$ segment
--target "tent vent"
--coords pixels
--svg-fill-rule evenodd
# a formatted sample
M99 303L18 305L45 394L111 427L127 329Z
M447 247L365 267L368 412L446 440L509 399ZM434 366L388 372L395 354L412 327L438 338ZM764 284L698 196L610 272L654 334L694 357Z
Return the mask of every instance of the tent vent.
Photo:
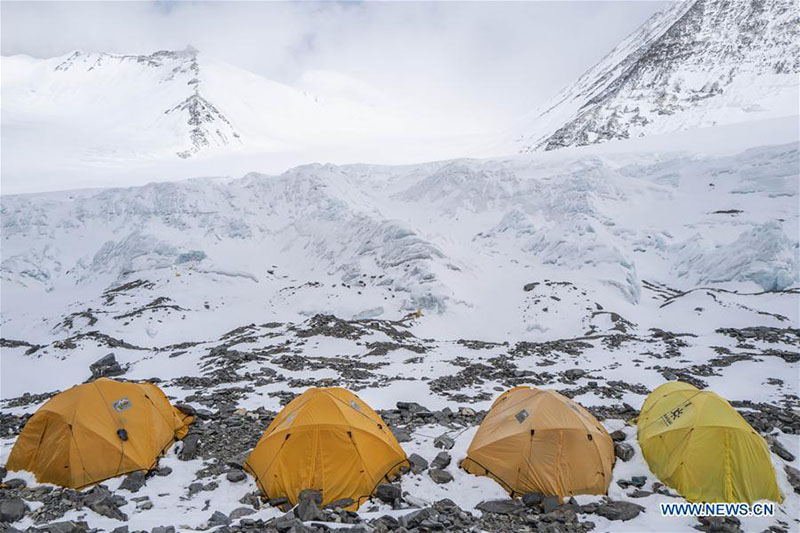
M529 417L528 412L524 409L520 410L515 416L516 420L521 424L522 423Z
M126 430L124 429L120 429L116 431L118 436L122 441L127 441L128 439L128 435Z

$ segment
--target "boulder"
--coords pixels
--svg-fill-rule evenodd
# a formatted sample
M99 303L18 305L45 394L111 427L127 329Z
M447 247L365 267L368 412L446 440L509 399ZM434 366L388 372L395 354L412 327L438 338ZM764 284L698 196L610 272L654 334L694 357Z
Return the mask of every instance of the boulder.
M123 481L120 485L118 489L127 490L133 493L137 492L146 484L145 471L137 471L129 474Z
M625 441L627 437L625 433L621 430L616 430L611 433L610 432L610 436L614 442L620 442Z
M111 377L121 375L126 373L116 360L114 353L109 353L90 365L90 369L93 379L97 379L103 377Z
M527 493L522 496L522 500L523 504L527 507L534 507L538 506L542 504L545 497L543 494L539 493L531 492L533 493Z
M451 457L449 453L444 451L438 453L431 463L431 467L441 469L445 468L450 465L451 461Z
M475 508L481 511L487 513L506 515L512 515L517 514L523 510L524 506L520 500L516 499L505 499L503 500L492 500L480 502Z
M419 474L428 468L429 464L428 461L421 456L413 452L408 458L410 464L410 468L413 473Z
M331 502L325 505L324 509L336 510L337 509L345 509L349 507L356 502L350 498L343 498Z
M215 511L208 520L208 524L210 527L225 526L230 525L231 519L225 514L219 511Z
M199 436L195 434L188 434L182 441L183 445L179 455L179 459L185 461L192 460L197 457L199 445Z
M437 468L431 468L428 472L429 476L435 483L440 484L444 484L453 481L453 477L448 471Z
M22 499L18 498L10 498L0 502L0 522L11 523L15 522L23 518L28 511L28 507Z
M635 518L645 508L641 506L630 502L622 501L612 501L608 500L600 504L596 510L595 513L609 520L617 520L626 521Z
M385 503L392 504L397 500L401 498L402 494L401 489L397 485L389 484L379 484L376 491L376 495L378 499Z
M447 450L452 449L455 443L454 439L446 434L442 434L434 439L434 447Z
M793 488L794 492L800 494L800 471L788 464L783 466L788 478L788 481Z
M626 462L633 458L635 452L633 447L629 444L622 442L615 442L615 453L616 457Z
M236 483L240 482L245 480L247 476L245 472L241 470L231 470L226 474L226 478L229 482Z
M230 512L228 516L231 520L235 520L255 513L257 511L250 507L239 507Z

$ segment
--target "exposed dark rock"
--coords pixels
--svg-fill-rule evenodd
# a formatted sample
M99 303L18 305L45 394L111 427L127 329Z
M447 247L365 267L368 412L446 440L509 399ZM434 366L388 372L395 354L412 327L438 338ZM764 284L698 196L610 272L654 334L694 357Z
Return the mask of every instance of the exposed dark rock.
M453 481L453 477L448 471L437 468L430 468L428 471L429 476L435 483L440 484L444 484Z
M609 520L617 520L626 521L635 518L645 508L639 505L624 501L616 501L606 500L600 504L595 513L608 519Z
M9 523L15 522L23 518L29 509L25 502L20 498L14 497L0 501L0 522Z
M629 444L622 442L615 442L615 453L616 457L626 462L633 458L635 452L633 447Z
M447 435L446 433L435 438L433 442L434 447L447 450L452 449L455 443L454 439Z
M506 515L517 514L523 511L525 507L519 499L506 499L504 500L492 500L480 502L475 508L479 510L488 513L501 514Z
M137 471L129 474L123 481L118 488L122 490L127 490L134 493L139 491L146 483L145 472L143 471Z
M431 467L441 469L448 467L451 462L451 457L449 453L444 451L438 453L431 463Z
M126 373L116 360L114 353L109 353L89 366L93 379L97 379L103 377L111 377L121 375Z
M610 432L610 436L614 442L621 442L625 440L626 438L626 434L621 430L616 430L611 433Z
M390 484L379 484L376 491L376 495L378 499L384 502L389 504L393 504L397 500L401 499L402 493L400 487L396 485Z
M230 470L226 475L226 479L231 482L234 483L240 482L245 480L247 476L245 472L241 470Z
M429 464L428 461L421 456L413 452L408 458L410 465L411 471L416 474L419 474L428 468Z
M212 515L208 520L208 525L211 527L222 526L226 526L231 523L231 519L225 514L219 511L215 511Z

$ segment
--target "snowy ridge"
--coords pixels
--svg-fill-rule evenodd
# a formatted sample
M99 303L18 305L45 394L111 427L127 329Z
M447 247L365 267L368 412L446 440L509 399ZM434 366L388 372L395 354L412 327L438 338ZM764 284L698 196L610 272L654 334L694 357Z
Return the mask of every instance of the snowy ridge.
M800 19L795 4L789 0L768 0L761 2L714 0L687 0L675 4L653 17L571 85L540 109L520 121L513 142L518 152L554 149L716 125L798 115L800 56Z

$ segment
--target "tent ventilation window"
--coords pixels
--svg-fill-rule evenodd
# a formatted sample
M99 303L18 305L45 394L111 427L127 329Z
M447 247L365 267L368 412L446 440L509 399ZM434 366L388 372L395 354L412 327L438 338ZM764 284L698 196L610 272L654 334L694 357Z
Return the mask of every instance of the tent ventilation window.
M588 440L591 441L593 440L593 438L591 434L587 434Z
M523 409L515 415L515 419L519 422L518 423L522 424L528 417L529 416L527 410Z

